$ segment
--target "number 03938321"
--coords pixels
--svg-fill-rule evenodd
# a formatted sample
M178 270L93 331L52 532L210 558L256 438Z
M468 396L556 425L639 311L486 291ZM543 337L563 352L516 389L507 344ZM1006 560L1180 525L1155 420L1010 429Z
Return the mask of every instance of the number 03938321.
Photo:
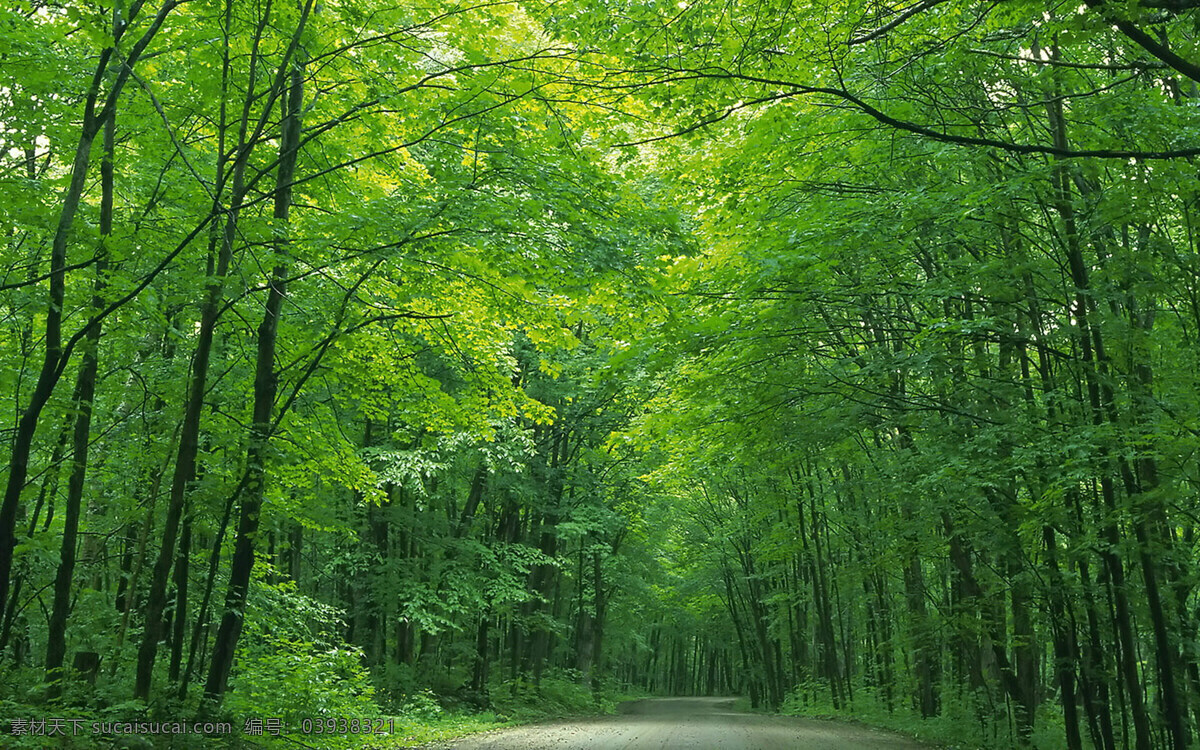
M322 717L301 720L299 728L302 734L320 735L341 734L377 734L394 732L394 718L389 717L367 718L332 717Z

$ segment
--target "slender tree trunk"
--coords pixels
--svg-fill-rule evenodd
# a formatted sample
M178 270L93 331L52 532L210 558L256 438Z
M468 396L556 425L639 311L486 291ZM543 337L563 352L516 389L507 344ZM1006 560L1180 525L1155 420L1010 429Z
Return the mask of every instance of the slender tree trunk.
M249 131L251 107L255 99L258 45L267 21L264 13L253 37L249 80L239 126L238 143L232 169L232 186L223 231L212 235L206 272L207 286L199 323L178 447L162 535L163 539L152 574L147 602L144 633L138 654L134 696L143 700L149 697L157 650L166 625L163 615L168 598L168 583L175 554L177 539L189 487L195 477L199 447L201 420L216 327L224 292L224 282L231 265L236 238L240 204L245 194L245 170L254 142ZM222 89L219 122L217 177L213 211L218 214L227 178L225 144L227 95L230 72L230 45L226 37L223 52ZM232 0L226 0L224 29L228 30L232 16Z
M206 701L219 703L225 691L244 617L265 488L266 470L276 388L275 362L279 320L285 295L289 265L287 240L283 239L278 250L280 260L273 270L264 315L259 327L254 388L253 422L247 456L248 479L243 497L223 616L217 634L205 692ZM289 76L288 90L283 99L283 129L275 194L274 217L286 233L292 201L292 188L301 130L300 114L303 96L304 69L302 62L297 62Z
M173 616L173 631L171 637L171 651L168 678L171 683L179 683L183 646L186 634L188 595L190 572L190 559L192 552L192 515L189 511L184 517L178 552L175 564L174 586L175 590L175 602Z
M1081 583L1083 605L1087 620L1082 649L1076 644L1074 619L1066 602L1061 575L1056 573L1057 555L1053 543L1055 531L1047 525L1043 531L1052 576L1051 585L1052 626L1055 630L1056 656L1060 659L1060 669L1072 675L1077 674L1092 743L1102 750L1115 750L1116 746L1111 717L1105 651L1102 647L1089 567L1083 555L1076 556L1076 567ZM1028 313L1028 324L1037 350L1037 369L1044 389L1048 392L1056 391L1056 379L1041 323L1041 311L1031 275L1026 271L1023 276ZM1076 529L1084 529L1084 521L1078 490L1066 492L1067 507L1073 515ZM1066 685L1064 681L1064 715L1067 720L1068 743L1073 742L1072 734L1078 734L1077 717L1072 730L1071 716L1077 712L1065 704L1068 699ZM1061 664L1063 650L1070 650L1078 671ZM1047 420L1056 425L1060 418L1057 408L1050 404L1047 408ZM1027 386L1026 399L1032 409L1033 399L1032 386ZM1031 487L1031 492L1041 492Z
M208 630L208 613L220 566L221 552L229 525L231 521L235 502L245 482L244 478L226 500L219 527L212 543L207 574L205 580L205 585L193 628L189 645L187 662L180 681L178 694L181 700L185 698L197 665L197 655L201 644L205 641Z
M1049 590L1051 623L1055 660L1055 672L1059 683L1068 750L1083 750L1076 699L1076 682L1075 665L1077 661L1077 651L1073 624L1066 617L1067 607L1063 590L1065 586L1058 561L1057 544L1053 528L1048 525L1043 527L1043 542L1045 546L1050 577Z
M101 326L97 323L87 334L73 401L77 412L74 428L72 470L69 476L59 563L54 588L53 604L47 636L46 675L51 685L50 696L54 698L61 694L61 671L66 653L66 630L77 551L78 532L87 467L94 398L98 369ZM113 153L115 133L115 110L110 110L104 128L101 180L100 245L97 251L92 308L99 311L104 307L103 292L106 285L107 261L107 245L111 238L113 223Z
M603 672L603 642L608 601L603 583L602 566L602 558L599 550L594 550L592 555L593 615L593 629L591 645L591 687L593 694L598 696Z
M28 475L30 454L42 411L63 374L70 350L64 347L62 327L67 267L67 250L85 188L93 143L115 106L135 64L176 5L175 1L167 1L143 34L127 53L101 107L100 91L114 54L114 47L110 46L101 51L85 100L83 119L71 169L71 177L62 199L62 205L51 246L49 284L46 314L43 363L29 401L19 420L9 460L9 474L0 510L0 612L5 611L10 591L12 560L16 544L16 524L17 510ZM131 19L125 19L114 15L113 42L120 41Z
M1119 664L1134 725L1136 750L1151 750L1153 745L1149 719L1143 700L1135 653L1136 641L1133 634L1131 613L1127 595L1123 565L1115 550L1119 548L1119 533L1113 516L1117 511L1110 461L1105 459L1100 466L1101 493L1104 500L1105 518L1101 523L1104 548L1101 554L1112 584L1117 631L1121 656ZM1106 421L1093 346L1098 333L1093 330L1091 319L1093 305L1087 268L1084 262L1070 191L1070 180L1065 166L1060 162L1055 172L1056 188L1058 192L1057 210L1064 223L1069 270L1076 290L1074 311L1077 322L1084 374L1093 424L1099 426ZM1064 149L1067 145L1065 123L1059 102L1049 106L1055 145Z
M15 531L17 508L28 476L29 458L42 410L49 399L62 374L61 359L63 355L62 324L65 290L67 249L76 214L84 192L93 143L102 124L97 118L97 107L101 84L113 52L112 48L106 48L101 54L85 104L84 119L73 162L70 181L64 195L58 223L52 243L50 259L50 283L46 311L43 364L29 401L18 423L9 463L9 474L3 501L0 505L0 611L4 610L8 599L12 558L16 543Z
M49 519L53 516L54 499L60 479L62 461L73 432L73 420L67 419L59 432L50 461L50 470L40 486L37 500L27 528L26 536L30 537L35 533L42 508L48 505L46 528L49 528ZM0 654L8 646L19 606L19 598L26 576L18 575L13 586L8 605L3 614L3 624L0 628Z

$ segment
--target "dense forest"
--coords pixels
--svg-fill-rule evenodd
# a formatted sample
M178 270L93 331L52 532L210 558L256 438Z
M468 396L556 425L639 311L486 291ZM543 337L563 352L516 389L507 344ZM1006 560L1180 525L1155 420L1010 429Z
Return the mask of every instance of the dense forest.
M275 718L289 731L324 716L415 720L573 694L743 695L761 710L857 716L965 747L1178 750L1200 745L1200 174L1200 4L1191 0L870 0L427 0L25 0L0 7L0 482L0 746L49 747L45 720L159 721ZM386 738L337 727L308 746L354 747ZM67 725L54 746L90 747L112 736ZM296 746L268 731L254 747Z

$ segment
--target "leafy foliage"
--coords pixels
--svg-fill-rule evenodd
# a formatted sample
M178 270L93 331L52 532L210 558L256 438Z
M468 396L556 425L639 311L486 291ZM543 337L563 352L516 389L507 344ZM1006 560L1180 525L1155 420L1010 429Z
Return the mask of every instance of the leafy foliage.
M397 736L335 742L385 745L536 716L605 710L620 692L743 693L759 708L858 716L924 736L978 746L1185 749L1200 723L1195 501L1200 323L1195 237L1198 51L1191 3L916 3L640 2L177 2L98 5L73 1L0 10L0 390L10 395L0 525L0 662L12 716L49 709L128 719L218 715L300 717L399 714Z

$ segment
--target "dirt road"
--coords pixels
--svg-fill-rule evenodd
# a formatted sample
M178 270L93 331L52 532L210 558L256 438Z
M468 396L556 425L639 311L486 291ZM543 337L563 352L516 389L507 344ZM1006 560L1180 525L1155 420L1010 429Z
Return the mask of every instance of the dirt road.
M440 750L674 750L920 750L926 746L886 732L828 721L759 715L734 711L732 698L673 698L644 700L623 704L619 715L568 722L522 727L494 732L435 746Z

